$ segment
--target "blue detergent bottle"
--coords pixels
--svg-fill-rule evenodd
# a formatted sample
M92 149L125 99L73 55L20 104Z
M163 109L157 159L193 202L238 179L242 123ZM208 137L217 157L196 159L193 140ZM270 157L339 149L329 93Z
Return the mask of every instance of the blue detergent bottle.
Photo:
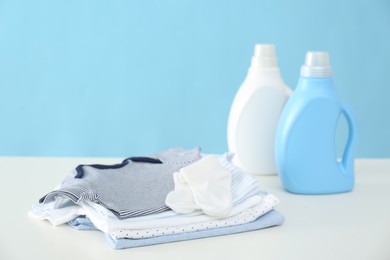
M286 104L282 113L277 127L275 153L277 166L282 184L287 191L299 194L328 194L352 191L354 184L354 155L356 134L354 120L350 111L337 97L332 80L332 69L329 64L329 56L327 52L307 52L305 64L301 67L301 75L296 89ZM349 131L347 143L340 162L337 158L335 144L336 129L341 115L345 115Z

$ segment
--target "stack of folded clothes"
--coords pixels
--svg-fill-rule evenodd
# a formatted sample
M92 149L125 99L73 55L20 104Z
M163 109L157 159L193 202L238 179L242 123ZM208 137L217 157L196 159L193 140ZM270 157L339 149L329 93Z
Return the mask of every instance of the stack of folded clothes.
M189 149L176 148L147 156L126 158L122 163L113 165L79 165L53 190L40 199L32 208L30 215L40 219L49 220L53 225L68 224L78 230L99 230L105 233L111 246L116 249L128 248L158 244L231 234L261 229L282 224L284 217L274 209L279 202L278 198L262 190L254 178L231 163L232 155L228 153L221 155L202 155L199 148Z

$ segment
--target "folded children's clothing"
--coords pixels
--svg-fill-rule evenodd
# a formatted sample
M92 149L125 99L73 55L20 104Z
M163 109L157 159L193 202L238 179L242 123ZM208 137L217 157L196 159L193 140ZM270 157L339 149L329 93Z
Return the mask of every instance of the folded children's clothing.
M85 208L89 208L93 207L95 209L89 210L91 217L95 220L97 228L105 232L109 232L123 228L127 222L131 223L146 220L158 219L182 215L172 211L172 210L145 216L140 216L124 219L120 219L110 210L99 204L88 201L83 201L78 204L75 204L66 196L57 195L54 200L50 202L34 204L31 213L32 215L41 219L47 219L54 225L63 224L75 218L74 212L76 208L81 215L85 215ZM231 154L228 153L217 156L220 163L225 169L231 173L231 190L233 207L238 205L253 196L264 196L268 194L262 190L254 177L247 174L239 168L235 166L230 162L231 158ZM201 215L202 211L196 211L190 214L186 214L186 216L194 216Z
M153 155L130 157L115 165L78 165L54 190L43 197L39 203L34 204L30 214L36 218L49 220L53 225L67 223L77 230L99 230L105 233L111 245L117 249L150 245L243 232L278 225L283 222L283 216L274 210L279 202L277 197L262 190L256 179L231 163L232 154L228 153L221 155L202 155L199 148L190 149L174 148ZM183 199L177 191L185 189L187 197Z
M88 205L83 205L85 210L86 215L91 223L98 229L106 233L112 233L119 237L121 237L128 233L127 231L133 231L137 234L137 230L141 232L143 230L156 230L164 228L167 229L174 230L181 226L199 225L212 222L225 220L228 218L222 218L212 217L201 213L185 214L177 214L173 212L168 216L168 212L160 213L160 218L149 218L141 217L131 218L124 220L115 220L113 219L107 220L100 214L98 214L96 208ZM257 217L273 209L278 205L279 201L274 195L270 194L263 197L261 196L253 196L245 201L234 207L228 217L237 220L237 215L239 214L244 215L249 210ZM236 224L231 221L227 222L225 221L224 225ZM85 219L82 223L86 223Z
M213 237L232 234L263 229L274 226L281 225L284 221L284 216L277 211L273 210L249 223L240 225L236 225L228 227L216 228L178 234L174 234L155 237L140 239L117 238L107 233L107 239L112 247L115 249L121 249L130 248L175 242L182 241L197 239L202 238Z
M178 214L172 211L169 211L149 216L154 218L138 217L130 218L122 220L118 219L111 215L106 211L100 205L82 204L86 214L96 228L106 233L122 230L131 229L144 229L151 228L174 227L178 226L210 221L221 218L208 216L200 212L195 212L191 214ZM249 198L245 201L235 206L228 217L234 216L242 211L252 207L262 202L263 198L262 196L257 195ZM275 199L275 206L278 202Z

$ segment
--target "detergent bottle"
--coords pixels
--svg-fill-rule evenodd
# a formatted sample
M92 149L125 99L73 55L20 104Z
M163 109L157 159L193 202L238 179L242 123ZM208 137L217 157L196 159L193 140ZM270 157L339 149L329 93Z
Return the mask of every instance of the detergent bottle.
M280 179L285 189L290 192L301 194L326 194L352 191L354 184L354 159L356 132L354 119L349 108L341 102L336 93L332 80L332 69L329 63L329 56L327 52L307 52L305 64L301 68L301 76L297 86L283 110L276 133L275 154ZM348 126L348 139L341 160L337 158L335 146L335 138L338 121L341 115L345 116Z
M233 162L247 172L253 174L276 174L277 172L274 154L275 140L275 136L278 120L291 91L283 81L277 63L274 45L266 44L256 44L254 54L251 61L251 65L244 81L238 91L234 99L229 116L227 134L229 151L234 153Z

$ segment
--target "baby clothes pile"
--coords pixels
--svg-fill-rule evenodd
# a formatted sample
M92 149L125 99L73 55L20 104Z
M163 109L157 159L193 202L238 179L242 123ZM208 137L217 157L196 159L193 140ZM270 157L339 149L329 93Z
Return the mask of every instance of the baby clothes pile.
M116 165L79 165L53 190L40 199L38 203L34 204L29 214L37 218L49 220L53 225L68 224L78 230L99 230L105 233L111 246L116 249L128 248L231 234L260 229L283 224L284 217L274 209L280 201L275 196L261 190L256 180L231 163L232 155L205 155L200 153L200 148L189 149L176 148L143 157L131 157Z

